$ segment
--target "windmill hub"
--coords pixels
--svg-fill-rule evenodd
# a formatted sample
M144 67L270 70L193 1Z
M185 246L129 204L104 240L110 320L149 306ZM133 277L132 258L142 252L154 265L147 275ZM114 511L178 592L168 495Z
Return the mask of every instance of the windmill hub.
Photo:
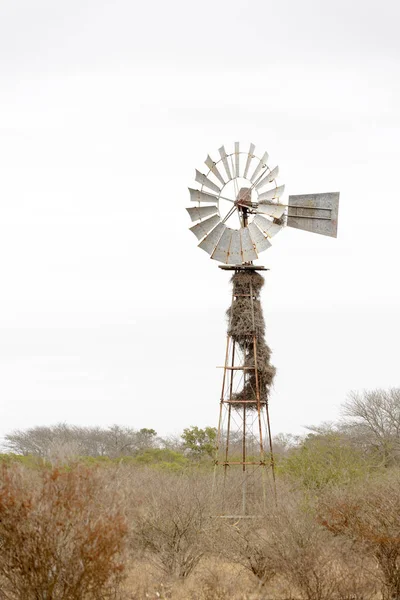
M251 198L251 188L247 187L242 187L240 189L236 199L235 204L241 207L250 207L250 209L252 205Z

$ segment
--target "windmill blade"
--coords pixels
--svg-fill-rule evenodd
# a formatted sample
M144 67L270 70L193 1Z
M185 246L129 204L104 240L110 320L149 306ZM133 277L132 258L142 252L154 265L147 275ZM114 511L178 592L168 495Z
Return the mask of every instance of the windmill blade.
M254 155L255 145L251 143L250 146L248 156L246 161L245 170L243 176L245 178L247 178L248 171L252 160L254 157Z
M278 225L267 219L257 214L253 221L261 230L264 234L270 238L272 237L282 229L282 225Z
M226 152L224 146L222 146L219 150L220 155L226 172L227 174L228 180L230 180L233 178L232 177L228 161Z
M242 262L249 262L257 259L258 256L254 248L253 242L248 227L240 229L241 244L242 254Z
M239 230L233 230L231 238L231 242L229 250L228 264L242 264L241 242L241 238Z
M198 247L202 249L211 255L213 252L223 233L227 228L225 224L219 223L203 240L198 246Z
M195 180L202 185L220 194L221 190L221 189L203 174L201 173L196 169L196 175Z
M229 251L233 230L227 227L223 233L217 244L215 249L211 256L212 259L217 260L226 264L228 264L229 258Z
M239 142L235 142L235 175L236 177L240 177L240 153Z
M201 221L189 229L196 235L196 237L200 240L212 230L220 221L219 215L215 215L203 221Z
M290 227L332 237L337 237L338 210L339 202L339 192L334 193L327 193L289 196L289 206L287 224Z
M191 189L193 188L188 188L190 193L191 198L190 198L192 202L205 202L210 203L217 204L219 199L215 196L199 190Z
M266 169L267 168L268 154L266 151L259 161L259 163L250 179L253 184L258 175L262 169ZM257 190L257 185L256 188Z
M258 196L258 202L261 203L265 200L266 201L272 200L280 198L283 194L285 189L285 185L281 185L283 186L276 187L273 189L263 193Z
M223 178L218 170L216 166L216 164L209 155L208 155L205 161L206 166L207 166L214 175L222 184L223 185L225 185L225 182Z
M218 210L216 206L206 206L202 207L186 208L187 212L188 212L192 221L204 220L208 216L216 214Z
M256 213L266 214L271 217L276 219L280 219L284 213L287 207L285 205L269 203L260 203L256 209Z
M249 233L255 250L258 254L265 250L271 246L271 244L267 237L263 234L257 226L252 221L248 226Z
M263 187L267 184L275 180L279 173L279 167L277 166L272 170L262 179L256 184L255 189L257 190Z

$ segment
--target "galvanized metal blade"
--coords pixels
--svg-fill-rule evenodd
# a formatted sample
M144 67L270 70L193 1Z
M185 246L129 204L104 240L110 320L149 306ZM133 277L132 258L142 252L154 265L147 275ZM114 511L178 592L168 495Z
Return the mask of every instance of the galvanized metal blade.
M273 218L277 219L281 218L285 211L287 207L285 205L269 203L260 203L256 210L257 213L265 214Z
M258 202L261 203L265 200L266 201L272 200L280 198L283 194L285 189L285 185L280 186L276 187L275 188L266 192L262 193L258 196Z
M216 214L218 210L216 206L204 206L200 207L191 207L186 209L189 214L192 221L204 220L208 216Z
M215 215L203 221L201 221L189 229L196 235L196 237L200 240L206 235L219 223L220 223L220 219L219 215Z
M241 238L239 230L233 230L231 238L231 242L229 250L228 264L242 264L241 242Z
M325 193L289 196L289 204L287 224L290 227L332 237L337 237L338 212L339 200L339 191L334 193Z
M225 224L219 223L203 240L198 246L198 247L202 249L211 255L215 249L215 248L223 233L227 228Z
M219 193L221 192L221 188L220 188L203 174L201 173L196 169L196 175L195 180L202 185L214 191L215 192Z
M230 179L231 181L232 177L228 161L227 153L226 152L224 146L222 146L219 150L220 155L226 172L229 181Z
M209 155L208 155L205 161L206 166L207 166L214 175L222 184L223 185L225 185L225 182L217 167L216 168L216 164Z
M233 230L227 227L223 233L217 244L215 249L211 256L212 259L217 260L226 264L228 264L229 258L229 252L230 246Z
M253 245L252 239L250 235L249 228L245 227L240 229L241 244L242 254L242 262L249 262L257 259L258 257Z
M268 154L266 151L260 160L259 159L259 163L257 166L250 179L253 184L257 177L262 170L267 168ZM256 188L257 190L257 186L255 186Z
M243 176L245 178L247 178L248 171L252 160L254 157L254 155L255 145L251 143L250 146L248 156L246 162L245 168Z
M279 173L279 168L277 165L275 168L270 171L267 175L256 184L255 189L258 190L268 184L275 180Z
M239 142L235 142L235 175L236 177L240 177L240 151Z
M253 221L261 230L264 234L270 238L272 237L282 229L282 225L278 225L267 219L259 215L256 215Z
M249 232L253 245L254 249L258 254L267 249L271 246L271 244L267 237L263 234L259 228L253 222L248 225Z
M216 204L218 203L218 197L215 196L199 190L188 188L190 193L192 203L193 202L200 202L200 203L204 202Z

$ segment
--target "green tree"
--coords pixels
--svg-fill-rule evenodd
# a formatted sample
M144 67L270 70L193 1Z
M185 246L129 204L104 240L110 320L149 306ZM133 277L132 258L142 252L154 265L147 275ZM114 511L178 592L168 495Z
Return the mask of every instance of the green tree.
M203 430L196 426L192 426L184 429L181 437L183 441L183 447L188 450L193 457L199 459L206 456L212 457L214 451L217 432L216 428L210 427L205 427Z
M278 463L278 471L299 481L304 488L319 489L329 485L344 485L364 477L378 466L376 460L365 456L363 452L353 446L345 436L333 432L322 435L309 434L300 445L290 450L287 456L282 458Z

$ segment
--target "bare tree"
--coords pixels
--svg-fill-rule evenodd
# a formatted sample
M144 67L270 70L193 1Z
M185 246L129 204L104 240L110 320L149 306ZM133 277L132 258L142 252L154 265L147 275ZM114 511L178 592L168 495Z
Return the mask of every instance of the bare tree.
M204 482L185 477L175 478L160 475L157 479L157 494L151 488L146 490L142 503L142 510L138 511L135 520L134 543L139 544L147 557L156 567L165 573L183 579L187 577L198 563L206 550L207 530L210 525L210 518L207 510L208 504L208 486L204 486Z
M366 447L373 447L382 457L386 467L397 458L400 450L400 388L391 388L387 390L381 389L360 392L351 392L342 407L342 414L345 419L344 424L348 434L352 437L353 441Z
M129 455L134 455L146 449L154 447L160 443L155 430L145 428L138 430L129 427L114 425L108 428L74 426L61 423L53 426L41 427L40 426L25 430L17 430L5 436L5 448L17 454L38 456L47 459L59 455L72 454L76 456L107 456L112 458Z

